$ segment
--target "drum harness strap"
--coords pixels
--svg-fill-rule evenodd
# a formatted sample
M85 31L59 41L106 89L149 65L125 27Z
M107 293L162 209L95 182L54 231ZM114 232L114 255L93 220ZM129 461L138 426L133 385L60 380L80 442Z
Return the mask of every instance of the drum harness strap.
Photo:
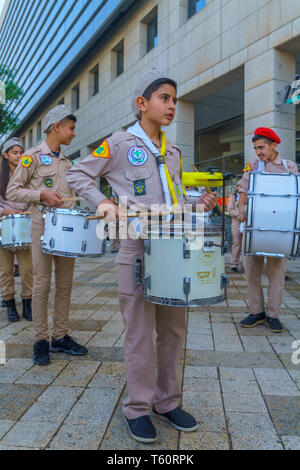
M258 161L258 166L256 172L265 172L265 162ZM283 159L282 158L282 163L284 166L287 172L289 172L288 165L287 166L287 161Z

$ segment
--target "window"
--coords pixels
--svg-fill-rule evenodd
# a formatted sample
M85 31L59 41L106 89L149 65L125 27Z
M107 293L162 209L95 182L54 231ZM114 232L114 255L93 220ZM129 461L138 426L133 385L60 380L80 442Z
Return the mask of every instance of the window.
M32 128L29 132L29 147L30 149L33 145L33 132Z
M37 141L40 141L42 137L42 124L40 120L37 124Z
M114 78L116 78L121 75L124 71L124 40L123 40L112 50L113 56L113 67L112 74Z
M21 140L22 140L22 144L25 152L26 148L26 138L24 135Z
M151 51L154 48L158 45L158 26L157 7L155 10L155 17L148 23L147 28L147 52Z
M65 103L64 97L63 97L58 101L58 105L64 105Z
M189 0L188 3L188 18L192 17L194 15L204 8L206 5L206 0Z
M99 91L99 64L98 64L90 71L89 76L89 98L90 98L96 95Z
M80 84L78 83L73 87L72 92L72 112L74 112L79 109L80 105Z

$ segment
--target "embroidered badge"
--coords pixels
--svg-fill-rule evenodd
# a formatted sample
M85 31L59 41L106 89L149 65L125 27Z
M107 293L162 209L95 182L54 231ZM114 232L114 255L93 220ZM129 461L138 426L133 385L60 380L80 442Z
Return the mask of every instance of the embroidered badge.
M148 159L148 154L144 148L140 147L133 147L129 149L128 154L128 159L131 164L135 166L140 166L146 163Z
M21 165L26 168L29 168L33 161L32 157L25 155L21 157Z
M134 181L134 184L135 196L141 196L146 195L146 181L144 180L136 180L138 181Z
M96 158L104 158L108 159L111 157L110 150L107 140L105 140L102 144L102 145L97 148L93 153L92 151L92 156Z
M41 155L39 156L41 163L45 166L50 166L52 164L53 160L51 156L47 155Z
M243 172L247 172L252 170L250 163L247 163L244 169L243 168Z
M53 182L52 178L48 177L49 178L45 178L44 181L44 185L48 188L52 188L53 186Z

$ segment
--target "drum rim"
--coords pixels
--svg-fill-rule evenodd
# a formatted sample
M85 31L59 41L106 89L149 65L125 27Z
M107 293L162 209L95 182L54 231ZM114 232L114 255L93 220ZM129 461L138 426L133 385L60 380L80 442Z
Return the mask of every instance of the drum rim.
M226 300L226 295L222 293L222 295L210 298L199 299L195 299L191 301L186 302L181 299L172 299L159 297L148 295L144 295L144 299L152 303L159 305L178 307L192 308L196 308L200 306L206 305L210 305L220 303ZM164 298L164 302L160 301Z
M8 220L6 219L21 218L26 218L31 219L31 215L29 214L11 214L9 215L5 215L1 217L1 221Z
M84 210L73 209L63 208L46 208L46 213L53 214L53 213L65 215L79 215L85 217L92 215L92 213Z
M55 250L51 250L41 247L41 251L45 253L45 254L49 254L54 256L58 256L70 258L99 258L104 256L104 252L97 254L84 255L81 253L72 253L62 252Z

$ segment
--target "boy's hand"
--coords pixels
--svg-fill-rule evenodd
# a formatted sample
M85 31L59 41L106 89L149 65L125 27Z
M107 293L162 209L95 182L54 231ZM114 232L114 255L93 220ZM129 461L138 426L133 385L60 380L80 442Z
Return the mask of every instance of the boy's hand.
M60 194L53 191L43 191L41 192L41 196L40 198L41 202L46 202L50 207L54 208L58 208L62 207L63 204L62 197Z
M215 192L209 193L205 192L202 196L199 202L199 204L204 204L204 211L207 212L211 211L217 204L217 193Z
M119 216L118 206L108 199L105 199L99 204L97 209L97 213L99 216L104 218L109 221L115 221Z

